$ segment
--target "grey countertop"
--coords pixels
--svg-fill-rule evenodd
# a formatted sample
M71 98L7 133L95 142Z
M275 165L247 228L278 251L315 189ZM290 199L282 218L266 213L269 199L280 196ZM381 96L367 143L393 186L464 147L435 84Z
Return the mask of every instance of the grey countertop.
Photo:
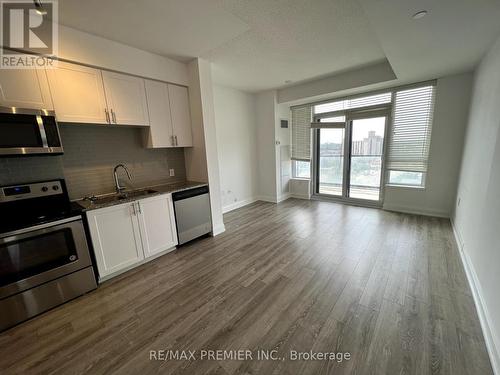
M77 204L85 211L93 210L131 202L141 199L147 198L164 194L172 193L203 186L207 186L208 184L203 182L187 181L173 183L140 187L130 191L131 192L147 190L154 190L154 192L139 196L103 202L94 202L88 199L81 199L73 202ZM117 195L113 193L111 194L105 194L96 196L96 198L105 198ZM123 192L127 194L127 191Z

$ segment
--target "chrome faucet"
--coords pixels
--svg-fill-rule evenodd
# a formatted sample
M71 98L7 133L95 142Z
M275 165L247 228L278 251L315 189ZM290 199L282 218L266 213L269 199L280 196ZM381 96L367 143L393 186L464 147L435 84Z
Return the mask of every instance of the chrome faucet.
M131 176L127 167L123 164L119 164L114 167L114 177L116 193L119 194L121 194L125 189L125 187L123 187L120 185L118 177L117 172L119 168L123 168L125 171L129 180L131 180Z

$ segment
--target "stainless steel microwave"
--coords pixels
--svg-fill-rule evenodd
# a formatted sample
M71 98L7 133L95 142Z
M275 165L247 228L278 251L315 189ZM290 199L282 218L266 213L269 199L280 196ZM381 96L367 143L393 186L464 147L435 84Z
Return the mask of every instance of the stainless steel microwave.
M45 110L22 109L13 107L0 107L0 155L39 155L62 154L63 150L58 125L56 121L54 112Z

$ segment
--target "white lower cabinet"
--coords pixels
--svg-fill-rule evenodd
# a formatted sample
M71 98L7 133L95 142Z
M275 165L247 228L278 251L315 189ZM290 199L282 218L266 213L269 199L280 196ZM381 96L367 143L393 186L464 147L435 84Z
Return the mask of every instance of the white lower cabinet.
M177 238L173 208L171 195L161 195L137 201L139 214L139 225L141 233L142 243L145 258L147 258L165 250L174 247L177 243Z
M159 253L174 247L177 243L177 237L171 195L167 194L86 212L100 280L108 278L141 263Z

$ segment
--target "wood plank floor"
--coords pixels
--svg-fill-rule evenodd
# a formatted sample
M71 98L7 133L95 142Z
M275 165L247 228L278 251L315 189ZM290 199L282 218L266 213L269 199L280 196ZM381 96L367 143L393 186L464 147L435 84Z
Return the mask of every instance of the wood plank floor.
M478 318L448 220L393 213L332 203L290 199L277 205L258 202L225 215L226 232L214 238L202 239L105 283L97 290L0 334L0 374L11 374L244 374L492 374ZM281 360L256 360L239 361L235 360L150 360L150 350L195 350L198 359L202 350L277 350ZM291 361L291 350L299 352L348 352L352 358L347 361Z

